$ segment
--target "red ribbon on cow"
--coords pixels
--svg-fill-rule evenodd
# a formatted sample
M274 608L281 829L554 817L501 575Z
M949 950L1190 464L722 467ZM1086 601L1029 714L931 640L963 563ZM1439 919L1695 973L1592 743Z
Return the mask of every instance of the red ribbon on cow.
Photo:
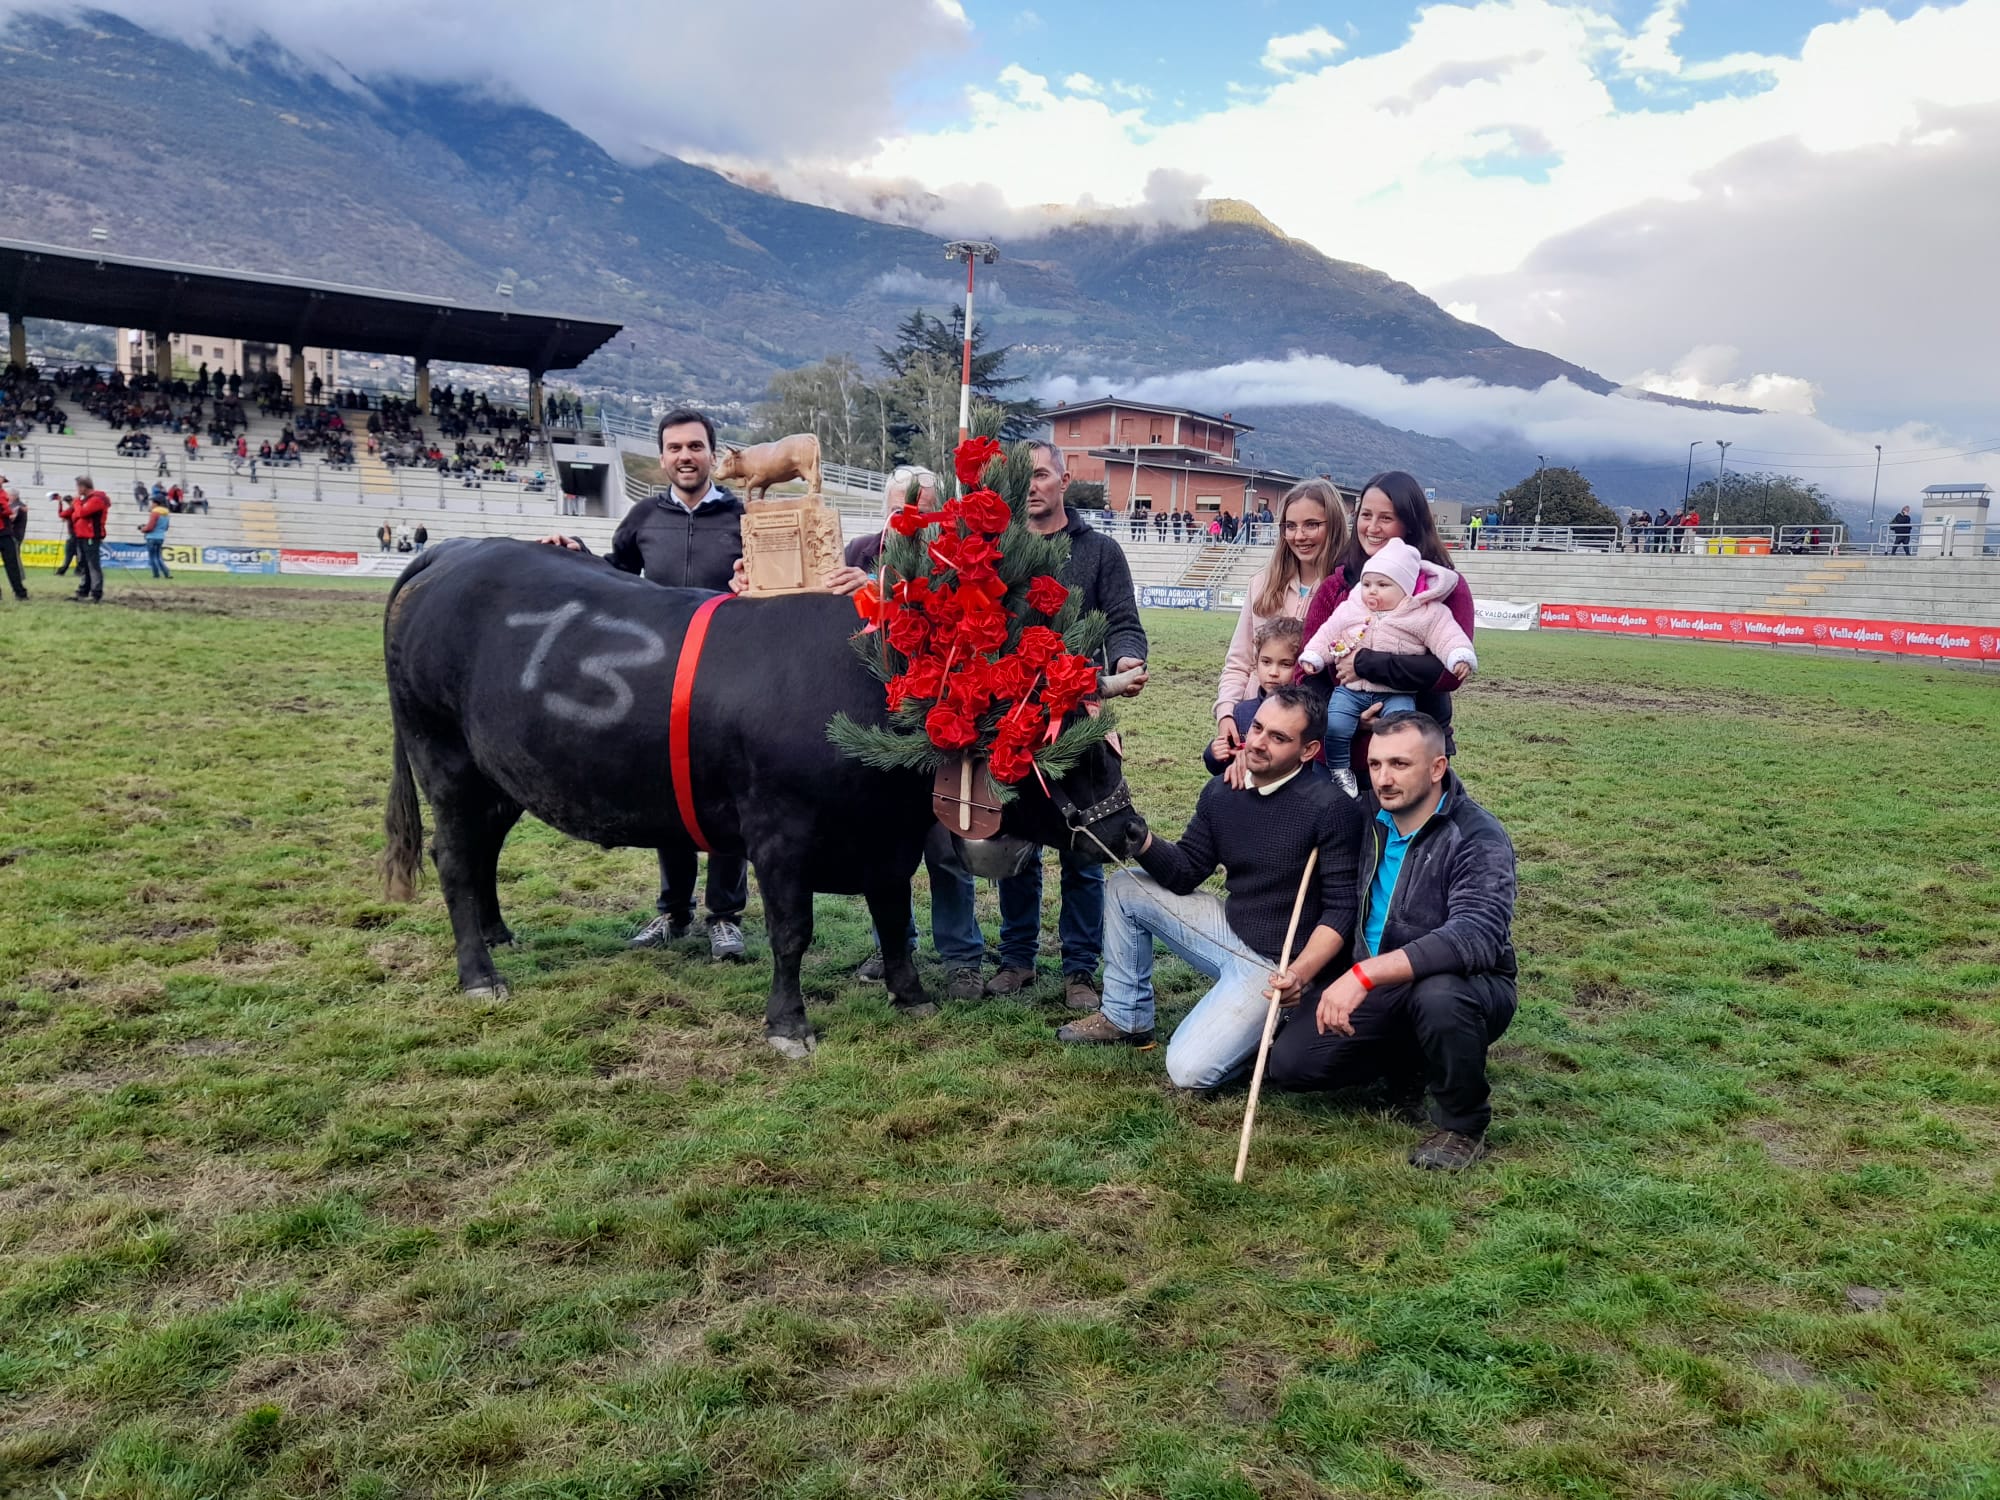
M724 593L709 598L699 606L689 622L676 665L670 708L670 772L680 818L697 849L709 853L711 847L697 820L692 787L690 706L700 655L714 610L734 596Z

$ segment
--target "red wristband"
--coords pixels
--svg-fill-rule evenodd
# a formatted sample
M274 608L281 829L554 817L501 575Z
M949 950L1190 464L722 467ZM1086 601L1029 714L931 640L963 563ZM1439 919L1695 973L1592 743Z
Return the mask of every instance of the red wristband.
M1376 984L1365 974L1360 964L1356 963L1349 971L1365 991L1372 991Z

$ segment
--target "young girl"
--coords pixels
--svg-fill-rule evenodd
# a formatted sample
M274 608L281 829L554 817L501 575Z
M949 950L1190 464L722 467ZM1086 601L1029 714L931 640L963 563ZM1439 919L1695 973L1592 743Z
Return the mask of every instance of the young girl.
M1317 631L1300 656L1300 668L1313 674L1324 670L1329 661L1361 647L1397 655L1427 653L1437 658L1462 682L1478 663L1470 640L1442 602L1458 585L1457 573L1429 564L1406 541L1393 537L1368 559L1358 587ZM1358 790L1347 761L1362 713L1379 702L1386 712L1410 711L1415 699L1358 678L1352 685L1335 686L1330 693L1324 755L1349 794ZM1432 585L1414 597L1420 568L1432 572Z

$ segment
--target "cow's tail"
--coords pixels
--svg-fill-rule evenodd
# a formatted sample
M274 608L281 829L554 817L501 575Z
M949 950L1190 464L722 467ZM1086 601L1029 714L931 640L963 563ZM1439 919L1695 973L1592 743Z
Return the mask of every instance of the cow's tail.
M386 899L402 903L413 898L423 869L423 835L422 812L401 728L395 731L393 751L393 773L386 804L384 825L387 838L380 862Z
M387 900L405 903L414 897L423 869L423 832L422 811L407 751L404 728L395 709L395 630L402 587L433 560L429 554L419 556L394 583L385 617L385 662L391 675L390 698L393 729L393 768L384 817L386 841L379 863Z

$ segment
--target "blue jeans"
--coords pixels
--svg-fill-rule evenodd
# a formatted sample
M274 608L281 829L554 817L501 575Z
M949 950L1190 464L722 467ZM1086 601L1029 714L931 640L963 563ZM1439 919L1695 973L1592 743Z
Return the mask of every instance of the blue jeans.
M146 543L148 563L151 571L151 576L171 578L171 573L164 560L163 553L164 541L160 539L148 538Z
M1121 870L1110 878L1106 930L1106 964L1102 1006L1104 1016L1126 1032L1151 1029L1155 1015L1152 975L1156 937L1187 963L1216 982L1176 1028L1168 1044L1165 1068L1173 1084L1186 1088L1208 1088L1219 1084L1255 1054L1270 1004L1266 991L1275 964L1251 951L1228 926L1220 898L1205 890L1177 896L1143 873Z
M1087 862L1068 850L1059 850L1061 893L1058 929L1064 975L1095 977L1103 945L1105 873L1101 863ZM1033 864L1020 874L998 881L1000 920L1000 967L1034 970L1040 935L1044 863L1039 852Z
M930 884L932 940L940 960L948 968L981 968L986 947L974 908L974 880L959 860L949 832L943 826L934 824L926 838L924 861ZM918 933L913 909L906 939L907 951L917 951ZM875 933L876 945L880 949L880 932Z
M1332 689L1328 704L1326 741L1323 754L1327 764L1335 769L1348 768L1351 756L1352 743L1358 730L1361 714L1377 702L1382 705L1384 714L1413 711L1416 706L1414 697L1406 694L1370 691L1342 685Z

